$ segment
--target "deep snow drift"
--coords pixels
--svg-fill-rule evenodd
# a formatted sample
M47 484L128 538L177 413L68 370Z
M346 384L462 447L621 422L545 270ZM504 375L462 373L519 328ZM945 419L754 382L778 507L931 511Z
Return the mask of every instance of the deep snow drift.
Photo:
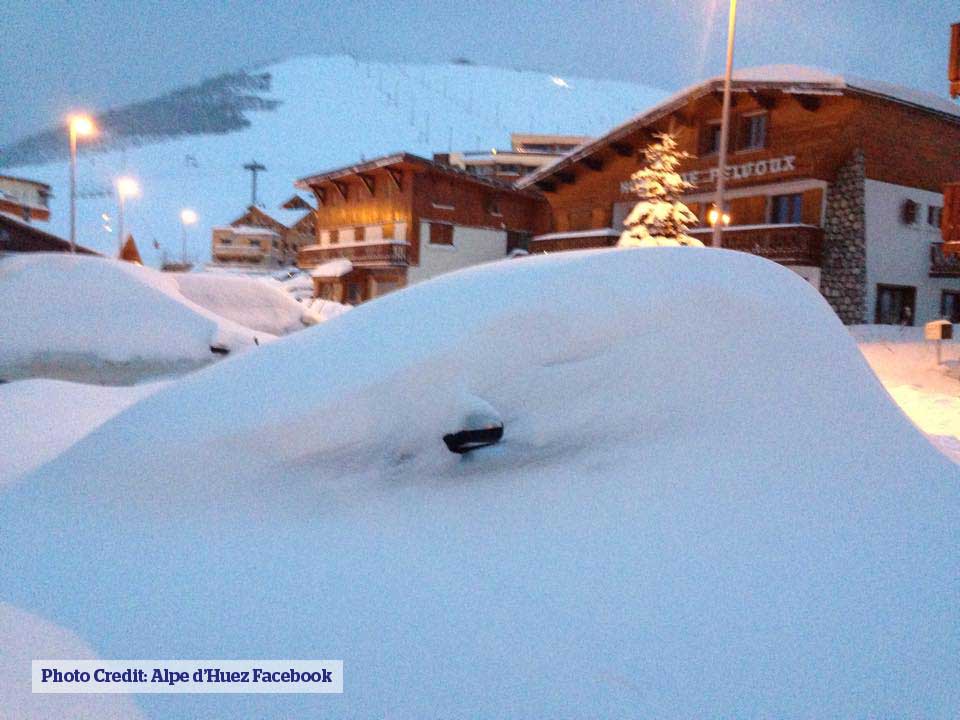
M98 694L31 694L29 690L31 661L45 658L93 659L97 656L75 635L36 616L0 602L0 717L4 720L30 720L37 718L80 720L139 720L143 717L136 707L134 698L130 696Z
M73 630L103 657L328 657L346 661L343 696L137 696L146 716L364 717L951 716L960 708L960 617L955 602L960 587L960 476L895 407L824 300L793 272L748 254L708 249L661 248L558 254L497 263L437 278L368 303L345 315L179 380L112 419L54 461L0 494L0 598ZM481 399L495 407L507 424L503 443L459 460L440 441Z
M0 258L0 307L5 308L0 328L0 379L41 376L94 382L121 383L197 368L219 357L210 351L212 346L235 352L272 339L272 335L254 331L217 315L182 296L175 277L147 268L104 258L56 253L31 253Z

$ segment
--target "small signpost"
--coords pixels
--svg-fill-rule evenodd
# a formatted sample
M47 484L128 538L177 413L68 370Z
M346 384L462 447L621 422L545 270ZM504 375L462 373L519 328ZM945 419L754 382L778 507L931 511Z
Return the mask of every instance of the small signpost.
M938 365L942 365L942 344L943 340L951 340L953 335L952 324L946 320L937 320L926 323L924 327L924 336L927 341L937 341L937 361Z

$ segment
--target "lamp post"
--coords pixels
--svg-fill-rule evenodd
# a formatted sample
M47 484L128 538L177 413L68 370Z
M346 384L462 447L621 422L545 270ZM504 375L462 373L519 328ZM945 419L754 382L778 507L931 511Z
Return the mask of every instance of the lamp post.
M182 229L182 255L181 262L185 267L187 260L186 246L187 234L187 226L195 224L198 220L198 216L196 212L189 208L185 208L180 212L180 217Z
M127 197L135 197L140 195L140 188L136 180L128 176L122 176L117 179L115 184L119 207L118 222L118 259L121 255L124 241L124 219L125 201Z
M70 246L72 254L76 252L76 185L77 163L77 148L78 138L91 136L96 133L96 128L92 120L89 116L81 114L73 114L68 117L70 160Z
M716 192L714 207L720 215L724 213L724 203L726 163L727 159L731 98L731 86L733 62L737 0L730 0L726 61L723 96L720 143L718 157L718 170ZM712 247L722 247L722 234L724 225L721 221L713 224Z

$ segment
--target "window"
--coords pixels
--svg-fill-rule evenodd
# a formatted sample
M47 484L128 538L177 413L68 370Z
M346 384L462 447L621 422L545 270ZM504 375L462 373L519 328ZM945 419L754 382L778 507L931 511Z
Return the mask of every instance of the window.
M330 244L337 244L339 240L339 233L337 229L331 229L329 233L328 239Z
M878 284L876 297L875 324L902 325L913 325L915 314L916 288L909 286L888 285Z
M526 251L528 248L529 242L532 236L529 232L507 230L507 254L517 249Z
M363 242L366 238L366 230L364 226L359 226L354 229L354 238L355 242Z
M394 224L389 223L382 226L382 239L394 239Z
M960 323L960 291L954 290L942 290L941 295L940 314L942 318L948 320L952 323Z
M354 281L346 283L346 302L352 304L358 304L363 302L363 283Z
M702 154L712 154L719 153L721 132L721 121L712 121L706 124L704 131L704 135L702 143Z
M453 225L430 222L429 244L438 245L453 246Z
M492 215L497 216L502 216L502 211L501 213L499 199L495 197L491 197L488 201L487 206L487 212Z
M249 245L255 247L259 248L261 245L261 241L258 239L250 239L248 242Z
M798 193L794 194L780 195L771 197L770 224L800 224L802 221L802 195Z
M915 223L917 219L919 207L917 203L908 199L904 201L904 202L901 208L901 220L903 224L910 225Z
M765 147L767 122L767 116L765 112L741 117L739 121L738 144L738 150L745 150L760 149Z
M943 209L944 208L932 205L928 207L927 221L929 225L939 229L941 226Z

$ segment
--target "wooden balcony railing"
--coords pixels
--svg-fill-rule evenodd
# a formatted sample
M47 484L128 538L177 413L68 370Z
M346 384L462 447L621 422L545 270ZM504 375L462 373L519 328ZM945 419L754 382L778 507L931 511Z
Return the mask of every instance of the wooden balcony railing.
M797 224L778 224L774 225L736 226L725 229L722 236L724 248L751 253L783 264L820 266L821 262L823 237L823 230L817 226ZM712 228L697 228L688 232L706 245L710 244Z
M566 233L552 233L532 238L529 243L528 248L531 253L546 253L607 247L616 245L620 234L608 229L599 229L594 232L588 231L582 231Z
M735 250L752 253L780 263L819 266L821 261L823 230L813 225L792 224L788 225L764 225L731 227L724 230L722 247ZM532 253L607 247L617 244L618 234L608 228L564 233L553 233L533 238L529 248ZM711 228L695 228L687 231L706 245L710 244Z
M357 267L372 266L406 266L408 245L404 243L372 243L339 246L333 245L321 248L313 246L302 249L299 254L298 263L308 267L335 259L344 258L349 260Z
M944 252L944 243L938 242L930 243L930 264L929 277L960 277L960 255L953 252L948 253Z

